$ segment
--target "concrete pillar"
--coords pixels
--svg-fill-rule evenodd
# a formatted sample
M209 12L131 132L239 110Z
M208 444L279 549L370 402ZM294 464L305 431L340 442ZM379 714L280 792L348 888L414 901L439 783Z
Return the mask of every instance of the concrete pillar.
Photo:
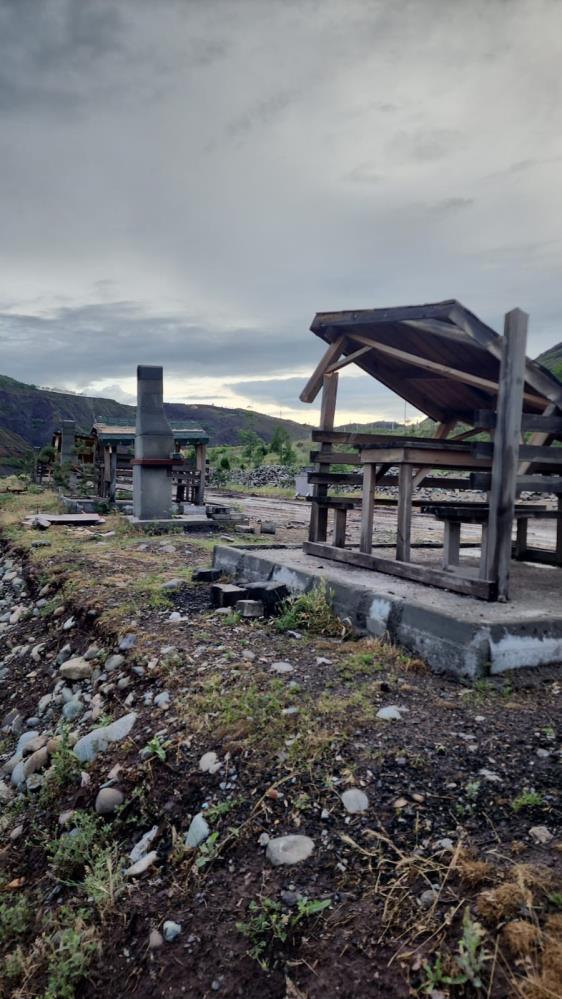
M76 424L74 420L62 420L61 439L60 464L64 464L75 461L75 456L74 450L75 444Z
M140 520L156 520L169 519L171 515L172 460L171 455L174 449L173 433L163 410L163 369L159 366L139 365L137 369L137 405L135 451L133 470L133 504L134 516Z

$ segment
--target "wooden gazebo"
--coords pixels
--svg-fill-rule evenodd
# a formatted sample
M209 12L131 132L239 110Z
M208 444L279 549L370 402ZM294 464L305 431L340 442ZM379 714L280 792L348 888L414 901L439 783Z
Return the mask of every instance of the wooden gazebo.
M555 445L562 440L562 384L553 374L525 356L528 317L517 308L506 315L503 338L455 300L428 305L316 314L310 329L329 346L300 396L302 401L311 403L322 390L320 427L311 437L320 446L310 455L316 469L308 476L313 486L308 553L385 572L489 600L508 599L510 557L562 566L562 448ZM338 370L353 363L439 424L433 438L347 433L334 431ZM424 488L481 489L486 495L484 503L427 503L426 508L445 522L445 539L442 569L411 561L410 526L413 493L423 483ZM398 485L398 520L396 560L372 554L375 485ZM360 550L346 544L346 515L355 502L329 493L330 485L362 485ZM483 536L480 567L458 564L461 523L481 523ZM532 517L548 517L556 519L556 546L552 552L527 547L527 522ZM524 490L558 494L557 510L516 504L516 496ZM334 510L334 534L328 542L328 510ZM443 478L442 471L472 473L466 478ZM357 472L339 472L342 465L358 466ZM489 440L470 441L485 432ZM518 524L515 545L512 535L514 521Z

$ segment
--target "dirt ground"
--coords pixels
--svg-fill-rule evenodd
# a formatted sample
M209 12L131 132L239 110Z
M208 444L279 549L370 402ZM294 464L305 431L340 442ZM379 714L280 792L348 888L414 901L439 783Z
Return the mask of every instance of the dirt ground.
M560 752L561 686L558 671L516 672L468 688L429 673L424 664L383 643L347 635L322 605L293 608L281 632L277 617L250 622L211 609L209 585L191 582L191 570L210 563L212 540L182 535L140 538L110 517L100 533L51 527L48 547L31 548L36 532L22 532L11 499L3 505L5 556L20 559L30 608L46 586L47 609L10 626L2 636L2 764L13 754L17 738L5 728L8 711L34 716L40 697L52 691L61 667L55 662L65 643L79 656L96 643L100 677L73 685L82 696L100 694L105 723L133 711L138 715L130 735L75 773L64 754L51 761L40 788L11 795L0 818L0 948L4 963L0 995L19 997L243 997L250 999L361 999L416 996L551 999L562 994L562 839L560 825ZM80 816L95 817L96 795L117 765L114 783L125 797L117 812L98 819L94 838L72 878L57 868L57 851ZM300 540L308 509L304 504L251 498L238 501L255 517L285 522L279 540ZM313 854L294 866L272 866L266 841L294 833L312 838ZM71 924L87 961L63 992L52 991L53 963L66 967L72 942L61 928ZM123 877L132 847L154 826L154 863L137 878ZM199 812L206 816L212 835L195 849L184 846L184 835ZM104 673L104 664L127 634L135 637L116 672ZM149 947L150 931L162 931L167 919L182 926L175 940ZM4 914L24 898L31 914L18 933ZM365 811L348 813L343 794L354 787L369 799ZM61 733L60 708L40 723L47 734ZM70 740L90 730L94 722L79 718L71 724ZM202 755L214 751L219 767L213 774L200 769ZM397 706L399 720L377 718L379 709ZM170 705L156 706L153 696L167 691ZM9 960L20 949L15 977ZM162 583L174 580L177 588L162 591ZM66 828L59 818L74 809Z

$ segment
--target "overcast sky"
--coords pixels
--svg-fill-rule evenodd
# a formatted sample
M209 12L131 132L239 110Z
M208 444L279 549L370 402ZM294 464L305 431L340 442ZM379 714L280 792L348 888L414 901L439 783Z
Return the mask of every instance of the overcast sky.
M555 0L96 0L0 0L0 372L30 382L121 398L134 396L136 363L164 364L168 400L251 406L258 410L312 421L314 410L297 402L302 384L322 352L321 342L307 330L316 311L397 305L457 298L498 330L505 311L517 305L530 312L530 355L562 339L562 3ZM404 405L368 378L345 372L338 416L358 420L404 416Z

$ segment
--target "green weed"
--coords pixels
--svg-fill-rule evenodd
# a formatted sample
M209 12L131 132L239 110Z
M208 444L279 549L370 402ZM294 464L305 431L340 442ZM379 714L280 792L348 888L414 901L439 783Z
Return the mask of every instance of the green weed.
M310 591L284 601L275 624L276 629L282 633L291 630L306 630L311 634L335 637L344 637L346 630L344 625L333 611L331 604L330 593L324 580L319 585Z
M544 800L542 795L532 789L526 789L513 799L511 803L511 808L516 813L523 809L529 808L542 807L544 803Z
M249 904L249 919L245 922L238 922L235 927L248 938L250 945L248 953L264 970L268 970L275 965L275 951L281 947L294 935L302 922L321 913L331 905L331 899L314 900L300 899L295 911L290 913L285 912L280 903L267 897L258 902L252 900Z

